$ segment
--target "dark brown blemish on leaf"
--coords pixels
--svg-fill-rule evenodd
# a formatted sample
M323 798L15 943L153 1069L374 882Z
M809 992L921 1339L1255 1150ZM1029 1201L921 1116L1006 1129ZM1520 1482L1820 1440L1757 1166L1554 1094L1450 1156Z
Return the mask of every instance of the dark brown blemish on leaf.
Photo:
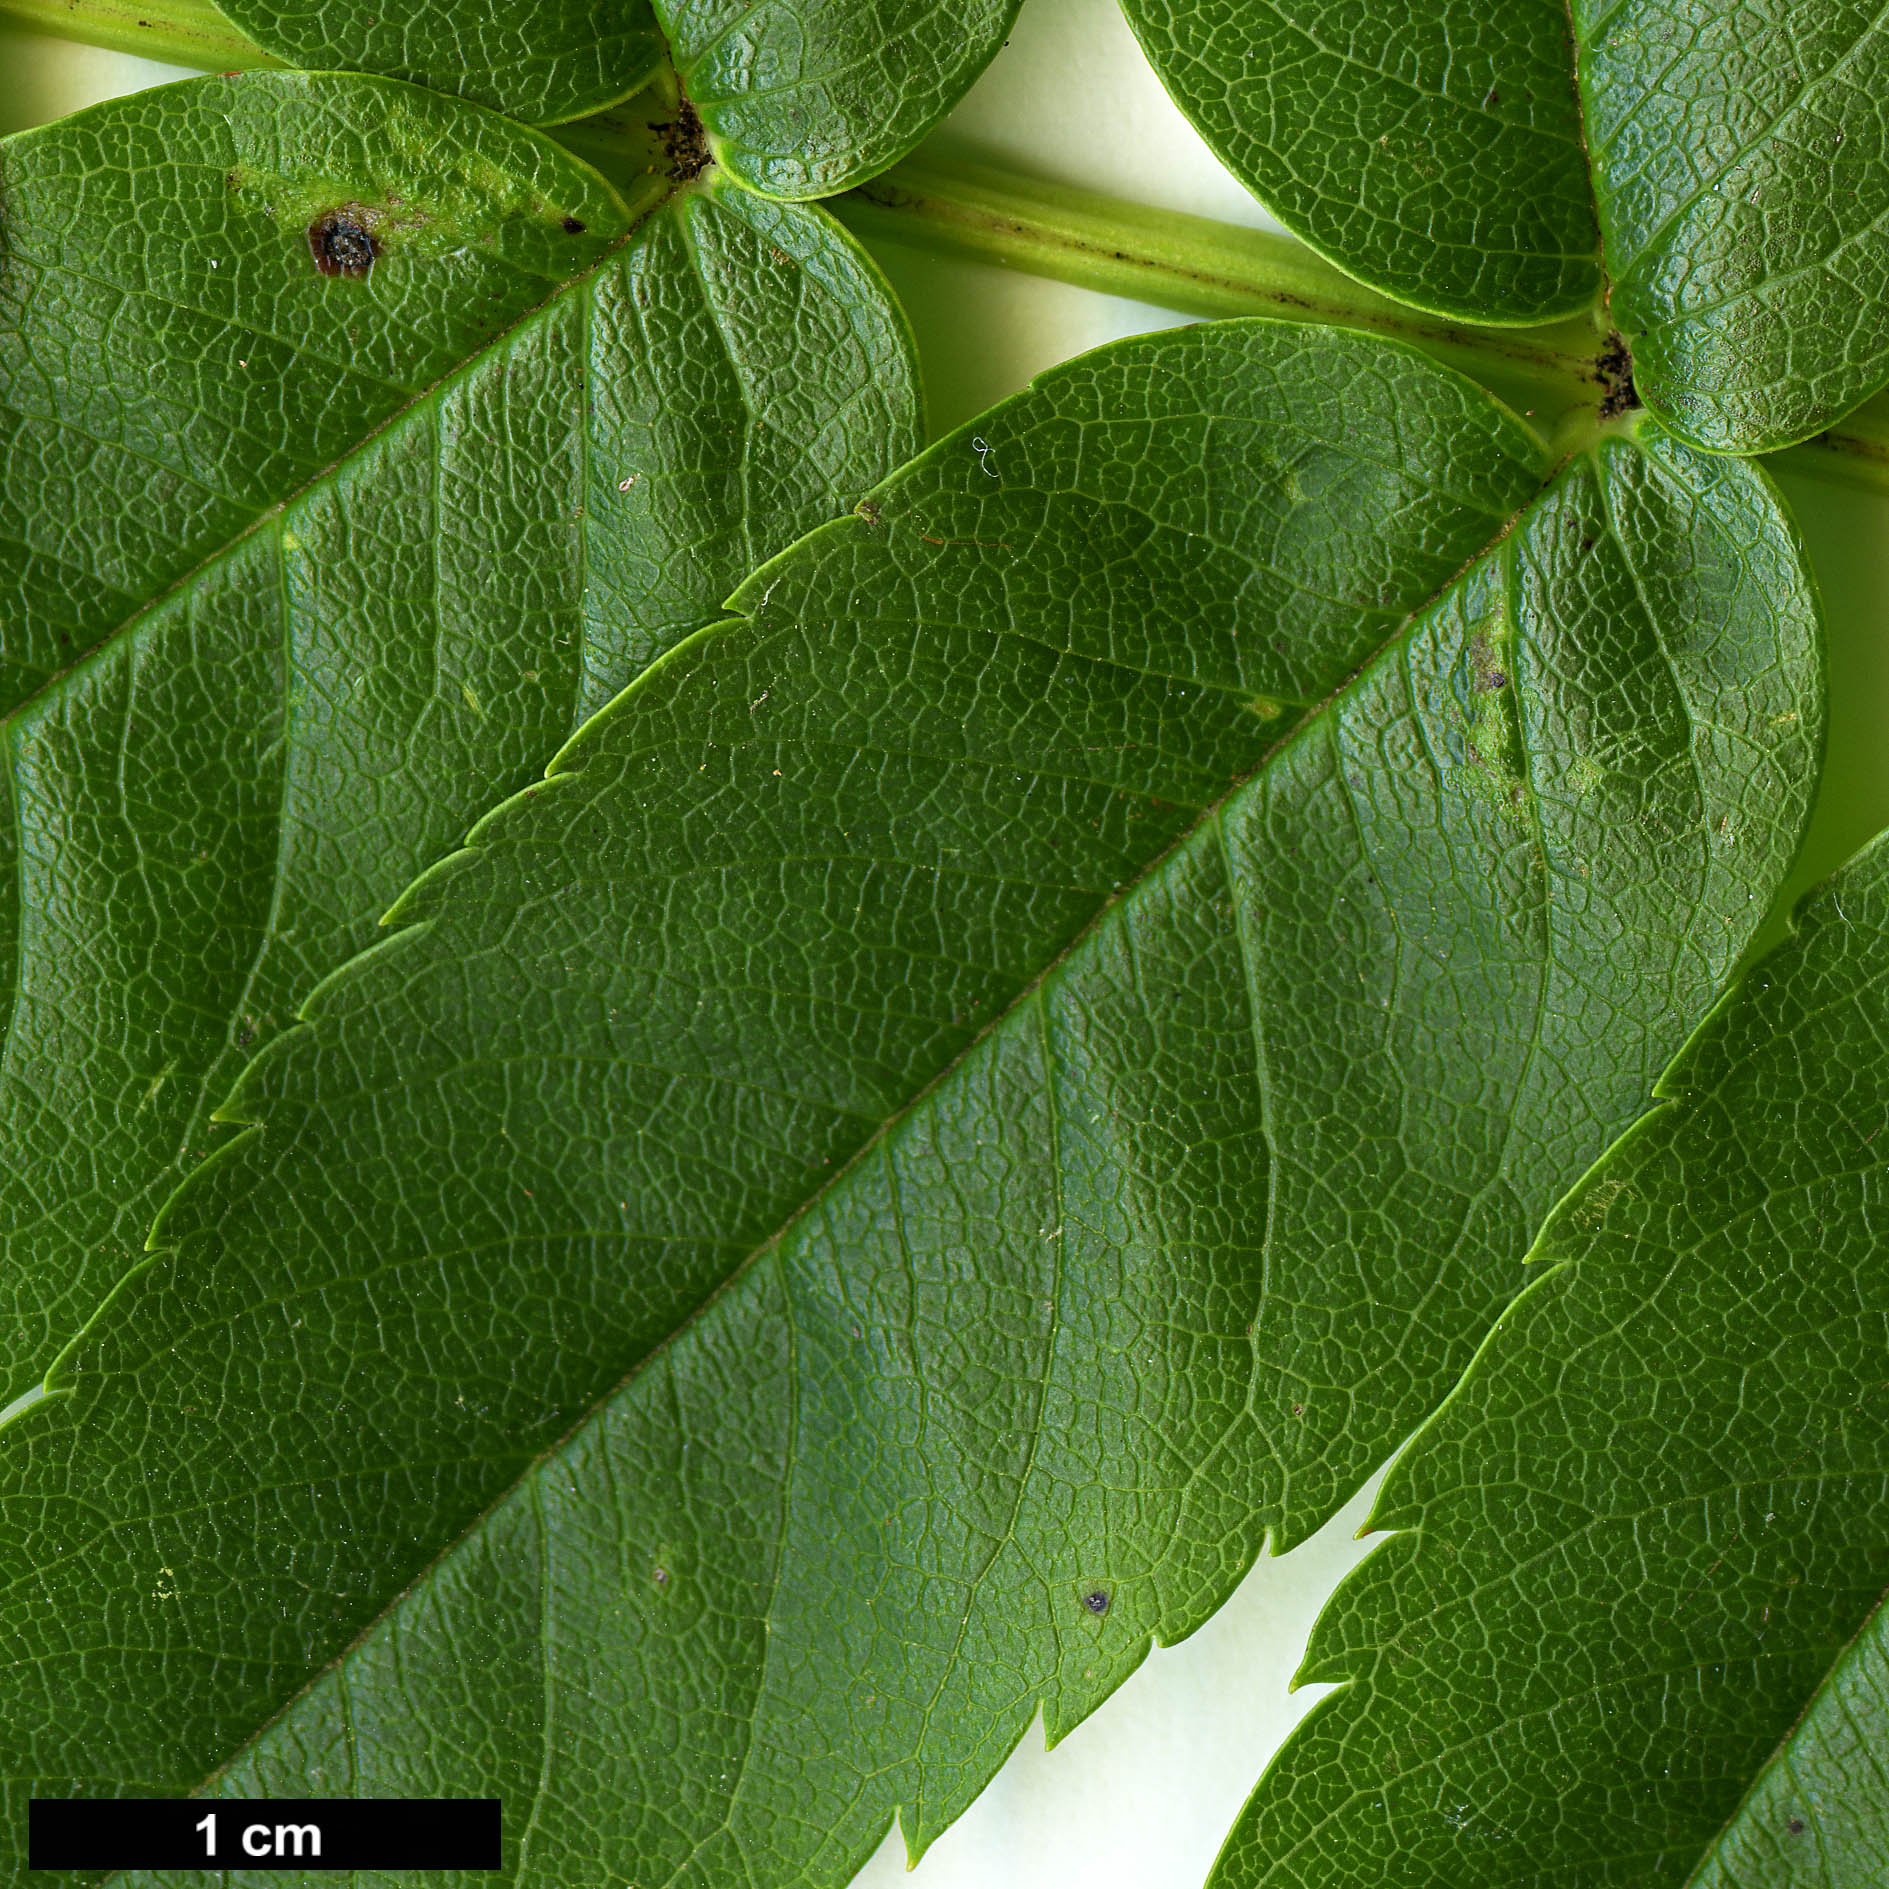
M585 223L573 216L567 216L562 219L562 228L565 233L574 235L584 233L587 227Z
M1640 405L1634 383L1631 356L1624 340L1615 330L1608 337L1596 362L1595 377L1604 392L1598 414L1602 421L1612 420Z
M1470 640L1468 652L1474 677L1474 692L1478 694L1492 693L1506 686L1508 679L1506 672L1498 666L1487 635L1479 631Z
M365 277L369 274L380 252L378 243L356 210L344 207L331 211L310 225L307 234L310 251L319 272L325 276Z
M706 132L698 113L686 98L678 102L675 119L671 122L654 124L651 128L663 138L663 150L669 161L668 176L673 182L684 183L696 180L713 162Z
M1096 1589L1083 1597L1083 1605L1093 1615L1100 1617L1108 1612L1110 1604L1110 1597L1106 1591Z
M1798 1817L1793 1817L1788 1820L1786 1828L1790 1835L1800 1835L1804 1832L1806 1825L1803 1819Z

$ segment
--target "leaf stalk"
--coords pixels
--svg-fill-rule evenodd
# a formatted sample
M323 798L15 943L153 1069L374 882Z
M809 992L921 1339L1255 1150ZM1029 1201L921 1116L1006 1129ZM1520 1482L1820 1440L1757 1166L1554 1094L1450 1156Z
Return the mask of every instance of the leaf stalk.
M856 235L1029 273L1207 318L1263 316L1343 326L1411 344L1483 384L1553 438L1599 430L1599 409L1614 381L1602 366L1609 335L1598 315L1534 328L1475 328L1410 309L1363 287L1293 237L1130 203L946 154L934 145L828 205ZM1772 466L1889 492L1889 394L1875 396L1824 435L1769 457Z
M918 246L1208 318L1264 316L1340 326L1408 342L1488 384L1550 432L1573 407L1598 405L1603 393L1595 366L1604 337L1595 320L1582 318L1542 328L1474 330L1397 304L1354 281L1293 237L1119 200L980 163L923 152L828 205L857 236Z
M1025 272L1199 317L1265 316L1341 326L1404 342L1473 377L1554 437L1601 404L1609 382L1600 365L1607 337L1598 315L1531 329L1480 329L1413 310L1370 291L1292 237L1121 200L958 156L937 139L915 156L826 204L855 235ZM206 70L256 69L280 64L227 22L208 0L0 0L0 24ZM1837 428L1770 458L1772 465L1889 493L1889 393L1866 402ZM549 129L550 134L619 183L648 169L647 128L632 108Z
M0 0L0 25L179 65L221 72L279 67L282 63L241 33L207 0Z

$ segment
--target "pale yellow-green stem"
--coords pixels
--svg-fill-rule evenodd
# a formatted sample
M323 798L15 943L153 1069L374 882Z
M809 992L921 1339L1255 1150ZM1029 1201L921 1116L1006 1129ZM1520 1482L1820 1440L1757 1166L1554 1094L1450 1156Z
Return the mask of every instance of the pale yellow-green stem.
M828 206L858 235L948 252L1207 318L1260 315L1338 325L1410 342L1480 379L1551 431L1565 412L1603 397L1595 363L1604 337L1589 319L1533 329L1474 330L1403 307L1354 282L1300 242L1277 234L1115 200L1085 190L922 153Z
M1477 379L1551 434L1565 435L1583 407L1598 408L1606 390L1599 368L1602 331L1591 319L1529 329L1479 329L1416 312L1374 294L1291 238L1124 201L933 152L925 151L826 206L861 237L950 253L1207 318L1252 315L1330 323L1406 341ZM249 69L278 63L230 25L207 0L0 0L1 23L207 70ZM1772 457L1792 468L1889 491L1889 394L1874 398L1820 438ZM552 135L620 182L648 168L647 132L633 106L550 130Z
M280 65L226 20L207 0L89 0L0 0L0 24L208 71L233 71Z
M1082 189L923 152L828 205L857 234L1027 272L1209 318L1254 315L1332 323L1405 341L1479 380L1553 436L1566 434L1579 408L1599 405L1607 388L1598 363L1604 335L1597 322L1585 319L1528 329L1479 329L1417 312L1373 293L1290 237L1119 201ZM1817 439L1772 457L1792 468L1889 491L1889 395L1878 395Z

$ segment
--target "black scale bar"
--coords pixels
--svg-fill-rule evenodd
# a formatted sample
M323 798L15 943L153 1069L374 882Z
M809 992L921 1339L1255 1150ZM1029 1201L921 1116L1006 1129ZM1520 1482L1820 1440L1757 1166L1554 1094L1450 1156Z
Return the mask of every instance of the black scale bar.
M34 1799L29 1806L29 1868L71 1870L497 1870L501 1865L501 1813L498 1799L296 1799L262 1800L184 1799Z

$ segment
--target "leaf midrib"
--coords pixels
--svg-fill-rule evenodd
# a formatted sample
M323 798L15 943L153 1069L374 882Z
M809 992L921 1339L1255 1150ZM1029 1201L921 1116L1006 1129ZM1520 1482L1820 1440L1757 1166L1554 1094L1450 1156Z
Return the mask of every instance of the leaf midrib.
M828 1198L870 1160L880 1158L889 1137L1025 1006L1038 1003L1048 981L1104 927L1116 909L1213 824L1217 832L1225 807L1291 744L1316 729L1362 677L1413 631L1429 610L1505 540L1578 455L1569 452L1546 466L1534 488L1487 539L1405 614L1384 641L1365 655L1264 752L1252 768L1236 779L1132 879L1104 896L1094 913L978 1031L898 1107L886 1115L845 1161L746 1253L708 1293L526 1462L517 1478L500 1490L455 1533L341 1646L190 1791L193 1798L215 1787L274 1725L285 1719L329 1674L344 1671L348 1659L466 1542L477 1535L517 1491L698 1326ZM666 652L652 668L683 660L694 649L754 620L739 614L699 630ZM401 927L368 950L384 951L430 930L437 920L425 916ZM223 1147L225 1157L265 1130L253 1117L248 1126ZM279 1045L318 1025L308 1014L310 996L298 1022L274 1041ZM480 823L539 790L539 782L502 801ZM554 760L555 777L583 772ZM152 1245L152 1263L178 1248ZM480 849L473 843L459 857Z
M1724 179L1731 170L1773 139L1788 118L1802 107L1816 89L1838 76L1853 61L1866 42L1889 22L1889 4L1885 4L1863 27L1852 44L1804 84L1761 129L1739 143L1729 157L1700 181L1698 186L1673 207L1626 261L1630 267L1666 236L1672 227Z
M630 220L624 232L587 268L552 285L544 298L524 309L483 346L411 393L409 398L342 451L257 514L238 531L205 552L198 561L141 602L94 644L0 716L0 727L10 726L86 667L105 656L146 618L202 577L205 572L281 519L289 508L379 444L389 432L429 402L437 400L570 294L589 283L639 235L650 220L675 200L704 188L700 182L681 184L661 179L647 203L632 206L608 179L599 179L623 204ZM225 496L185 474L175 474L200 489ZM399 383L375 382L392 388Z
M545 320L572 295L580 296L589 323L590 285L636 240L653 218L686 194L700 194L707 185L659 179L642 205L632 207L607 179L602 181L625 207L628 227L586 268L552 285L545 298L522 310L483 346L440 374L329 462L256 516L115 626L102 640L0 717L0 763L7 771L7 817L13 829L16 876L26 870L27 850L20 824L16 742L23 722L90 668L109 662L152 614L164 608L217 565L270 533L285 639L293 633L294 612L289 599L282 533L288 511L321 486L376 451L389 434L478 372L536 322ZM284 853L291 832L286 813L297 784L292 768L284 766L276 815L277 848L268 906L236 1005L216 1021L233 1027L243 1018L268 954L279 941L278 923L285 886ZM15 945L10 1004L0 1029L0 1084L12 1078L21 1023L28 954L23 933ZM227 1053L227 1046L206 1062L199 1091L174 1144L180 1152L210 1123L218 1120L219 1097L211 1084ZM129 1268L74 1320L70 1336L52 1341L52 1362L36 1381L43 1384L140 1264ZM287 748L295 718L293 676L285 661L282 742ZM56 1202L45 1206L30 1225L42 1225L59 1210ZM28 910L23 886L16 884L15 901L23 919ZM588 458L588 428L579 426L584 455ZM588 549L580 518L579 556ZM431 476L438 478L439 460L435 453Z

